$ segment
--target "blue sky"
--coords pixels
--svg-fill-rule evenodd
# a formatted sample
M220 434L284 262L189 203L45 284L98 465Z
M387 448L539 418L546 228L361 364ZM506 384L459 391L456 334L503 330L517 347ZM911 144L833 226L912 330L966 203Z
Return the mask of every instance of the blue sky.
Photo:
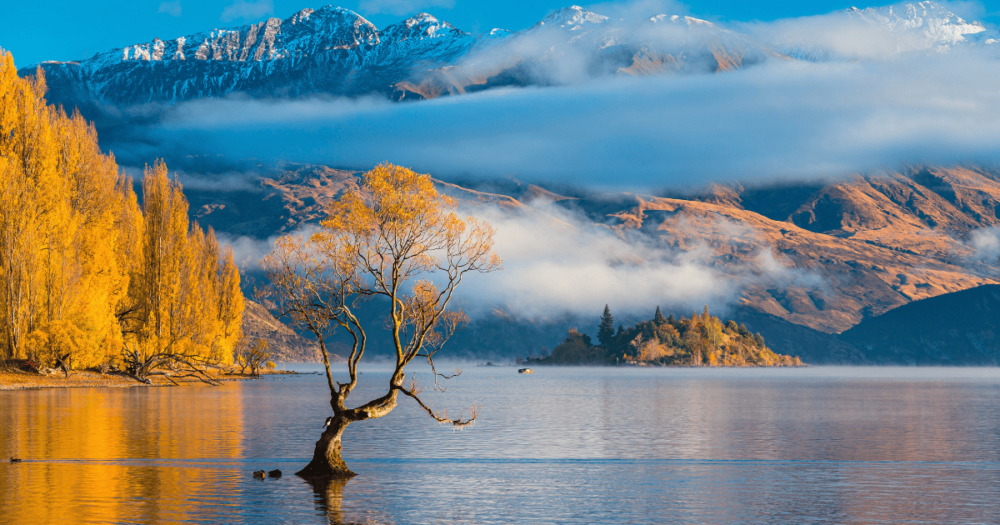
M45 60L69 60L87 58L96 52L150 40L155 37L166 39L213 28L235 26L273 16L284 18L301 9L326 5L322 0L107 0L97 2L70 0L50 0L42 7L36 2L13 0L4 7L5 23L0 36L0 46L12 52L19 67ZM518 30L528 27L554 10L571 5L573 0L516 0L485 2L481 0L345 0L338 5L357 11L381 28L401 20L418 11L427 11L465 31L485 31L495 27ZM688 14L712 20L765 20L821 14L852 6L852 0L836 0L751 2L730 0L688 0L684 3L666 0L634 0L629 2L580 3L602 13L629 7L648 13ZM990 22L1000 8L1000 0L984 2L969 2L968 11L974 18Z

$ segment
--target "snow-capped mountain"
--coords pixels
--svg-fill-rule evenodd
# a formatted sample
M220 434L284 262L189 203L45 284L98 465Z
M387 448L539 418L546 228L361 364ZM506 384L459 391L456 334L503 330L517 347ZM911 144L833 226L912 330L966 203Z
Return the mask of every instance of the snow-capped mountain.
M128 105L149 102L172 102L205 97L217 97L240 91L251 96L298 95L320 92L353 95L386 90L393 80L405 78L416 64L434 66L454 60L480 45L493 45L499 38L494 35L470 35L423 13L381 30L353 11L328 5L319 9L305 9L284 20L273 18L259 23L185 36L166 41L159 39L105 52L80 62L42 63L50 85L50 97L64 103L87 96L98 103Z
M397 100L409 98L432 98L446 94L459 94L504 86L571 84L606 75L642 76L669 73L705 73L731 70L758 64L770 59L789 59L747 36L721 28L709 22L690 17L663 14L637 20L612 19L577 6L572 6L555 12L525 31L500 42L491 48L479 47L462 58L444 67L425 69L396 84L393 96Z
M979 22L969 22L949 11L944 6L932 1L904 3L878 8L859 9L854 6L846 11L847 15L887 29L893 33L916 37L918 45L923 45L927 47L947 46L970 42L978 42L986 32L986 28Z
M578 6L572 6L570 7L561 9L551 14L544 19L533 26L529 31L545 28L559 28L568 31L578 31L586 27L596 25L603 24L609 21L609 17L591 12Z
M849 60L893 56L901 53L934 51L945 52L954 47L992 45L1000 38L996 31L991 31L979 22L966 20L933 1L899 3L884 7L859 9L854 7L827 15L784 21L767 28L771 35L756 35L792 58L817 62L835 60Z
M283 20L276 18L231 29L219 29L167 40L154 40L104 52L80 62L43 62L49 86L49 100L71 107L96 108L182 101L240 93L253 97L291 97L315 94L387 96L395 100L423 99L513 85L562 85L605 75L639 75L720 72L791 57L814 61L852 59L865 56L867 40L878 41L881 54L917 50L940 50L959 45L988 45L995 41L981 23L966 21L935 2L925 1L878 8L852 9L809 19L814 26L771 24L777 33L748 36L690 16L660 14L635 20L614 19L577 6L560 9L521 33L497 29L481 34L469 34L424 12L381 30L353 11L333 6L302 10ZM844 38L843 24L850 25L858 39ZM34 66L21 72L33 73Z
M568 81L565 75L641 74L728 70L779 55L747 37L689 17L661 15L638 21L614 20L574 5L556 12L522 33L496 29L484 34L469 34L424 12L381 30L352 10L329 6L302 10L283 20L276 18L235 28L221 29L165 40L157 39L98 54L80 62L42 62L48 80L50 100L69 106L116 106L179 101L241 93L254 97L297 96L319 93L353 96L379 94L399 99L426 98L504 85L556 84ZM569 71L554 62L569 55L579 58L580 70ZM22 70L25 75L35 71L33 67Z

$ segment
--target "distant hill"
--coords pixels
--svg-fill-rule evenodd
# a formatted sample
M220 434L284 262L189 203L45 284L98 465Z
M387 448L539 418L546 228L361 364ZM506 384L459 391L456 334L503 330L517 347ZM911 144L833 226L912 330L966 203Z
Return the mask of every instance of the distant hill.
M254 339L262 339L268 342L268 351L271 355L271 360L279 362L321 362L318 344L299 335L293 330L270 314L263 306L247 299L244 315L243 330L247 337ZM344 353L344 346L335 342L330 351ZM330 356L331 362L345 361L343 357L335 353Z
M872 363L900 365L1000 365L1000 285L987 285L971 289L913 302L876 317L868 319L840 335L840 339L860 349Z
M540 196L618 230L644 232L650 239L683 249L704 242L716 252L720 269L752 265L756 255L769 247L790 269L807 271L821 277L825 287L811 289L795 284L759 284L746 288L741 304L727 316L763 335L769 347L779 354L801 357L806 364L993 364L995 359L988 349L995 330L988 314L991 303L968 299L999 288L994 284L998 270L995 261L975 259L973 249L961 239L976 229L1000 224L1000 176L990 171L966 168L921 168L909 172L862 177L812 186L718 187L707 193L673 198L623 194L617 199L603 199L516 183L496 184L488 192L439 181L439 189L465 203L498 207L510 213L536 213L531 200ZM192 209L199 220L221 231L247 234L262 239L314 223L325 215L324 206L357 186L358 171L336 170L324 166L288 165L284 171L260 178L256 186L235 192L189 189ZM499 309L477 317L453 337L443 355L454 358L506 360L543 355L561 343L570 327L595 335L598 311L588 319L557 314L547 319L521 319ZM389 343L377 329L370 333L369 353L380 355ZM739 224L754 234L737 237L719 226L720 220ZM915 331L883 325L899 317L901 327L910 321ZM832 332L849 328L861 324L839 336ZM922 312L918 323L911 312Z
M804 363L811 365L862 365L869 364L869 360L864 353L852 344L840 339L837 335L825 333L802 325L798 325L774 315L758 311L748 307L739 307L730 316L739 323L746 325L751 332L760 333L764 338L768 347L777 353L801 358Z
M980 258L969 238L978 229L1000 226L1000 173L972 167L930 167L819 183L753 187L725 186L697 195L592 194L581 190L546 188L516 182L455 184L439 182L439 190L466 204L495 207L513 215L547 213L534 200L541 198L622 235L679 252L701 248L712 260L717 271L745 281L739 308L772 316L828 334L840 333L865 320L914 301L997 282L1000 271L997 261ZM360 171L330 169L324 166L289 164L256 180L249 188L234 190L186 188L193 214L201 224L214 226L216 231L264 239L318 222L325 214L325 206L356 186ZM762 326L758 328L778 352L804 357L816 351L810 348L786 348ZM567 327L561 319L562 329L542 330L556 339L538 343L549 348L561 342ZM844 362L832 357L853 353L824 344L824 362ZM759 268L761 254L774 256L771 274ZM504 334L516 334L516 321L504 320ZM470 350L481 346L477 339L462 342ZM755 320L766 325L774 320L763 315ZM492 328L480 326L477 333L488 334ZM838 340L823 339L836 347ZM747 271L758 272L748 280Z

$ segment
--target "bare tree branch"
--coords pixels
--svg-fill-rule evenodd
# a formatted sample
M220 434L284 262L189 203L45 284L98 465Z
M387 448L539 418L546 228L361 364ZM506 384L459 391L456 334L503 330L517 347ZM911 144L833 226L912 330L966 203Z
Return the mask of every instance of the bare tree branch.
M432 418L441 423L450 424L457 428L471 426L475 421L478 416L478 407L474 406L470 408L470 417L462 420L461 416L453 419L448 416L447 409L443 412L436 412L425 404L419 397L417 393L402 387L396 388L405 395L415 400L422 409Z

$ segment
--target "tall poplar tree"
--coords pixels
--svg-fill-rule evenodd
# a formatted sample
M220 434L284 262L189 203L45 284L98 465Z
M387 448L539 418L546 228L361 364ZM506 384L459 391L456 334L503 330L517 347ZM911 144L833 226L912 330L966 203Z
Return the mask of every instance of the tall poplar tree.
M143 203L141 209L131 180L121 174L114 158L101 152L94 127L77 112L70 116L45 102L45 77L40 69L33 78L19 78L11 54L0 50L0 359L30 358L44 366L67 354L72 365L82 368L112 362L131 351L147 355L176 353L218 363L231 363L234 346L241 336L243 300L231 250L222 255L214 233L189 223L187 202L178 183L169 181L166 166L160 161L147 171L143 181Z

